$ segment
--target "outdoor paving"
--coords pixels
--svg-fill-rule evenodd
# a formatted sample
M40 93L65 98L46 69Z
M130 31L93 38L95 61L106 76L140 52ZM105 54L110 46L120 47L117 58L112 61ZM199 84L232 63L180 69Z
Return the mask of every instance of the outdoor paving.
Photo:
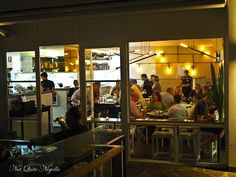
M183 166L179 165L150 163L133 162L129 162L127 165L127 177L236 177L236 173L223 171L220 171L208 169L193 167Z

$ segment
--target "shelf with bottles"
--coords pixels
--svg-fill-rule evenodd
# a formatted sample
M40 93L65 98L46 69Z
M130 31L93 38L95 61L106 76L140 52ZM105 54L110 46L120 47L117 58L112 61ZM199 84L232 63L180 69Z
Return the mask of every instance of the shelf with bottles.
M106 53L102 53L92 52L92 58L93 61L103 61L112 60L112 55L110 55ZM91 53L87 52L89 53L86 53L85 58L85 60L90 60L91 54Z
M107 62L105 63L93 63L93 70L110 70L110 66ZM86 66L86 70L90 70L91 68L90 69L90 64L87 64Z
M53 71L56 72L61 72L65 71L65 66L64 57L53 58L47 57L42 57L41 60L41 70L47 72Z

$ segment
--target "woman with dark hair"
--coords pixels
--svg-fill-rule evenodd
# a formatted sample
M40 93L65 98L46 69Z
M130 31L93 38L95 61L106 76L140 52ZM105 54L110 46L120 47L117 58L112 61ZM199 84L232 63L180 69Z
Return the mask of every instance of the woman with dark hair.
M152 92L151 100L147 105L147 110L149 111L160 110L164 110L166 109L166 105L165 104L162 100L161 96L159 92L154 92L153 94Z

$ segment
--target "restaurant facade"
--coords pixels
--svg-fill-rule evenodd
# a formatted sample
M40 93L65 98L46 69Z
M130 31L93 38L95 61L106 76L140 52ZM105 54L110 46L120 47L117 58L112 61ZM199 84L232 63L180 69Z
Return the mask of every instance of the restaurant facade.
M139 160L144 161L148 158L137 158L132 155L132 133L130 129L144 125L154 125L158 127L155 123L132 121L130 117L129 92L129 82L131 78L139 79L139 75L145 72L149 75L158 74L164 90L172 83L178 83L180 76L189 64L196 83L203 84L211 80L210 63L216 67L216 75L220 75L219 66L224 66L224 83L223 118L218 118L222 121L213 128L224 128L223 158L218 161L220 167L236 169L236 137L234 133L236 122L234 91L236 87L236 81L234 74L236 65L235 60L236 26L235 22L236 14L234 10L236 4L233 0L201 1L187 1L169 0L167 1L140 1L136 3L107 1L103 2L99 1L86 3L67 2L63 1L45 4L38 4L38 9L31 3L21 11L16 8L21 8L20 4L16 4L11 8L10 4L6 4L5 10L1 6L0 29L0 53L1 80L0 95L2 105L0 109L0 127L6 133L15 126L9 119L10 106L9 102L14 96L24 92L25 87L35 93L31 96L37 105L50 105L50 113L47 109L37 106L36 123L25 125L23 138L30 134L40 135L50 132L50 118L47 124L43 118L47 112L55 118L66 111L63 101L68 102L64 99L66 87L70 86L74 79L79 79L81 95L87 95L80 98L83 115L83 123L87 124L95 116L96 112L94 106L94 93L90 91L96 86L92 83L98 82L105 87L113 86L118 79L121 83L120 114L122 132L126 138L127 149L126 154L128 160ZM43 70L48 72L50 80L54 80L59 97L55 103L50 102L51 98L46 94L41 94L40 81L40 74ZM159 53L164 58L159 61L152 61ZM209 51L198 48L202 42ZM176 152L172 161L177 162ZM52 54L54 49L62 53ZM101 97L100 102L110 99ZM165 123L161 123L162 127L167 128ZM143 58L134 59L141 54ZM88 107L92 107L91 112L88 111ZM165 73L164 68L170 69ZM181 47L184 42L187 46ZM169 75L172 69L174 74ZM216 61L217 59L217 53L220 61ZM204 56L208 58L203 62ZM149 60L144 60L146 56ZM114 115L104 115L109 117ZM182 124L188 126L190 124Z

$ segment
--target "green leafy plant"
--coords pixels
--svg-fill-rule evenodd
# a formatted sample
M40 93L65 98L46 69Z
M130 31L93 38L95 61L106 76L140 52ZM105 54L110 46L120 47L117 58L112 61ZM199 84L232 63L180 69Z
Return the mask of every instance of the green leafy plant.
M211 62L211 72L212 76L213 92L213 98L215 102L217 110L218 110L219 114L219 120L222 121L224 117L224 108L223 110L224 104L223 105L224 101L224 72L223 65L220 66L219 71L218 79L217 79L214 66Z

